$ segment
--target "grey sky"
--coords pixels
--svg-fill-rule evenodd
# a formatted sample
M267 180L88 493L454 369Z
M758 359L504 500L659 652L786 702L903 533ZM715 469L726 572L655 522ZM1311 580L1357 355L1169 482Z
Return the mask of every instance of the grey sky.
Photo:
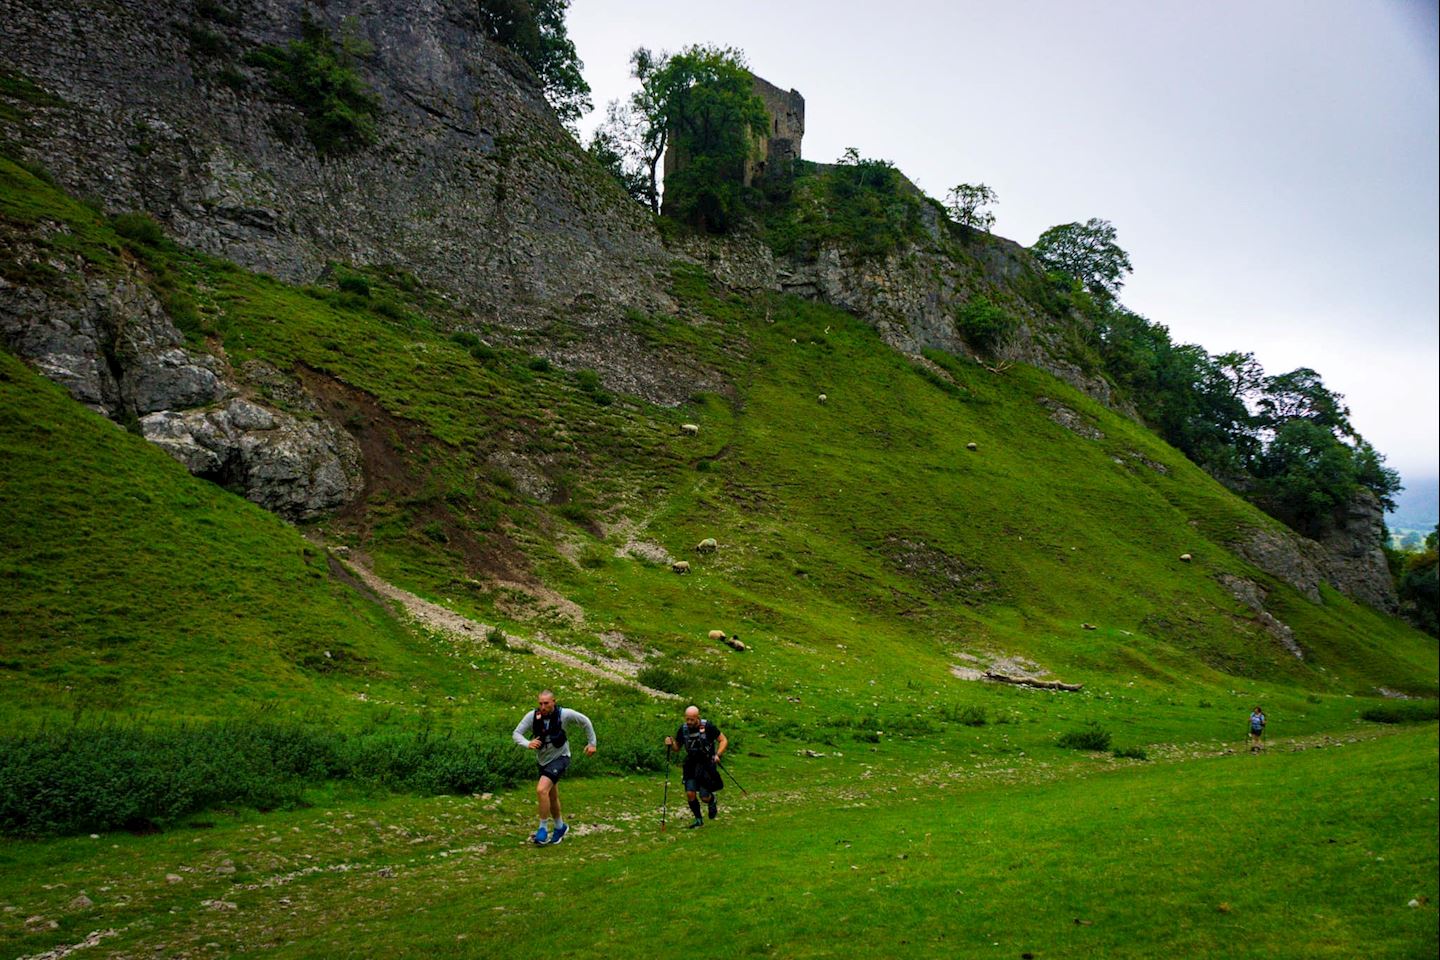
M986 182L999 193L995 232L1029 245L1050 225L1099 216L1113 222L1135 268L1121 296L1125 304L1211 351L1251 350L1272 374L1310 365L1348 399L1357 428L1405 475L1436 474L1440 431L1440 291L1436 30L1434 0L947 0L724 2L574 0L568 21L600 114L606 102L629 93L628 54L636 46L671 49L698 42L740 47L756 74L806 97L805 157L832 161L847 147L894 162L933 197L959 182Z

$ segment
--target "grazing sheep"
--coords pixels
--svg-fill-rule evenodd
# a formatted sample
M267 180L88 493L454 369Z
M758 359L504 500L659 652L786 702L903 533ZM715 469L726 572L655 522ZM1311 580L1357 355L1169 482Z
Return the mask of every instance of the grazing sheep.
M727 645L736 650L742 652L748 649L746 646L737 635L736 635L723 640Z
M677 574L689 574L691 570L689 562L681 560L672 563L671 568L672 571Z
M1089 623L1082 623L1081 627L1084 630L1095 630L1098 628L1094 625Z
M712 641L723 641L728 637L724 630L710 630L707 637Z
M823 393L819 394L817 399L819 404L825 404L828 399L827 395Z
M718 548L718 542L713 538L705 538L696 545L695 550L698 553L714 553Z
M683 434L691 436L698 435L699 429L699 425L692 423L683 423L680 428Z
M978 444L972 441L966 444L966 449L972 451L978 450Z
M1193 557L1190 553L1184 553L1178 558L1183 562L1188 563L1192 561Z

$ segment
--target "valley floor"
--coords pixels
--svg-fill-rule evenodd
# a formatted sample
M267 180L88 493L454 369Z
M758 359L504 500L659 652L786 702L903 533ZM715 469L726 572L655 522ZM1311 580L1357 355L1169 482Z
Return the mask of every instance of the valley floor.
M312 808L281 813L222 812L165 833L0 843L0 951L4 956L209 957L249 954L290 957L684 956L889 957L920 949L936 957L1429 957L1437 949L1437 730L1430 725L1404 728L1369 727L1272 743L1260 757L1235 744L1193 744L1153 750L1148 764L1081 754L1066 763L935 755L914 766L903 751L806 756L794 745L770 744L770 756L737 754L732 765L750 794L724 790L720 819L687 831L679 783L670 782L668 829L660 830L663 777L585 778L561 788L573 832L563 845L538 850L524 841L534 824L529 790L474 797L314 796Z

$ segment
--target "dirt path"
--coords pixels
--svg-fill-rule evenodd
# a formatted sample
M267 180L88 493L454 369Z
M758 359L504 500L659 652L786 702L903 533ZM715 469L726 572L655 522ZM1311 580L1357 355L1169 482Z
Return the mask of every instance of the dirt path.
M400 588L381 578L370 569L362 556L352 551L341 563L368 588L381 597L397 602L419 624L474 642L483 641L492 626L465 617L438 604L426 600ZM537 655L621 685L638 690L658 699L679 700L677 695L643 685L633 677L639 666L631 662L599 657L599 662L590 662L573 653L532 638L523 638L524 644Z

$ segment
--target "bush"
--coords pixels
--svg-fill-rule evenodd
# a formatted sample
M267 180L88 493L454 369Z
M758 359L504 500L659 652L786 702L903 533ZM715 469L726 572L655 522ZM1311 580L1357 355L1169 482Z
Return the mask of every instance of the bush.
M1406 723L1417 723L1440 719L1440 700L1400 702L1372 707L1361 712L1361 718L1371 722L1391 724Z
M192 813L219 805L240 805L265 810L299 805L305 784L341 779L365 782L392 789L424 793L469 793L513 786L534 769L502 736L449 733L439 736L423 731L351 735L332 730L261 722L230 722L151 730L110 724L52 729L0 738L0 835L38 837L122 829L140 830L167 826Z
M657 664L653 664L640 669L636 676L637 681L643 685L651 688L678 695L683 694L686 682L681 674L669 667Z
M1056 742L1059 747L1070 749L1093 751L1105 751L1110 749L1111 741L1111 733L1097 724L1091 723L1085 729L1070 731L1061 735Z
M545 357L534 357L529 361L527 365L530 370L537 372L548 372L551 368L550 362Z
M161 246L165 238L162 230L158 223L145 212L129 212L116 215L111 221L112 228L121 237L152 248Z
M956 311L956 326L962 337L976 350L987 355L992 354L1007 342L1014 333L1017 326L1016 320L1006 311L983 296L973 296Z
M298 108L304 116L307 136L321 156L338 155L371 143L376 139L376 119L380 112L380 101L355 71L353 64L356 56L369 52L364 44L352 39L337 47L324 27L307 18L302 24L302 36L285 47L267 46L248 55L246 61L265 70L273 88Z
M1117 758L1123 758L1134 759L1144 761L1148 760L1148 756L1144 748L1134 747L1127 748L1116 748L1113 752L1113 756Z
M369 280L363 275L345 272L338 274L337 287L341 292L353 294L360 297L368 298L372 292Z

